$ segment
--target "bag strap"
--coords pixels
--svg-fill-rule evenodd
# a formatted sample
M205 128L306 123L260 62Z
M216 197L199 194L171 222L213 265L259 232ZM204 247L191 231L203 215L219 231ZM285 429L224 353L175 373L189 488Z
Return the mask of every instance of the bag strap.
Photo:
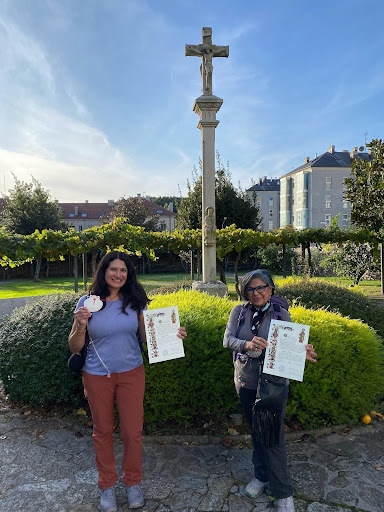
M242 305L242 307L239 314L237 328L235 336L237 338L241 329L244 324L246 315L246 312L249 306L249 302L247 303Z

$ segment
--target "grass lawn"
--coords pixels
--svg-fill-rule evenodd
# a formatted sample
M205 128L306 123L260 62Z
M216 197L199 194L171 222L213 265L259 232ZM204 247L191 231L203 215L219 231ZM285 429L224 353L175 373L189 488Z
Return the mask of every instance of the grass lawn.
M73 278L63 277L43 279L36 283L31 280L0 281L0 299L61 293L74 291L74 282ZM140 281L148 293L155 289L176 281L183 281L190 282L190 278L189 274L181 273L175 273L171 274L147 274L138 276ZM361 281L357 288L362 290L366 294L370 296L381 296L381 282L377 280L375 281ZM321 278L335 284L349 286L352 284L352 280L346 278L330 277L325 278ZM236 301L235 282L233 276L227 276L227 283L231 299ZM79 291L83 290L83 283L79 279ZM278 282L283 276L274 275L275 279Z

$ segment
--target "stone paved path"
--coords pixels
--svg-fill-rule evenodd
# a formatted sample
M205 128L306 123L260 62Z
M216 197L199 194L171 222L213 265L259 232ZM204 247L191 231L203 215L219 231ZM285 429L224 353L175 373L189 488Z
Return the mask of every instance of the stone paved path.
M91 429L59 419L42 419L32 414L25 416L20 410L0 407L0 512L97 512L99 496L96 484L97 476L94 466ZM250 449L227 448L221 444L200 445L196 444L154 444L154 438L146 438L144 452L144 477L142 485L146 501L143 510L150 512L204 512L208 511L245 512L273 511L273 505L266 495L254 500L244 496L244 485L252 478ZM371 426L363 427L347 432L328 435L311 441L308 435L302 440L288 443L288 457L295 488L296 512L309 512L384 511L384 424L376 422ZM117 490L119 512L129 511L125 502L124 489L120 481ZM117 463L121 463L122 445L117 435L116 442Z

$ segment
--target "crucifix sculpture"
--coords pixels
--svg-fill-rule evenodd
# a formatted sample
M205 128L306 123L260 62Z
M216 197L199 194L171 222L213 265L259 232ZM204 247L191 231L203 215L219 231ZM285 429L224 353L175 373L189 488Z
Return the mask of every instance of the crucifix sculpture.
M212 61L213 57L229 57L229 46L218 46L212 44L212 28L208 27L203 27L202 32L202 44L196 45L185 44L185 56L193 56L202 57L202 62L200 68L202 79L202 94L205 95L212 96L212 80L213 66Z
M229 46L218 46L212 44L212 29L205 26L202 30L202 44L196 45L185 45L185 55L202 57L202 62L200 68L202 79L202 95L196 99L193 109L200 117L198 127L201 131L202 153L202 272L203 281L193 283L193 289L217 295L225 295L227 291L226 285L216 280L216 231L215 200L215 129L219 123L215 116L223 103L222 99L213 95L212 88L212 74L213 70L212 59L216 57L229 57Z

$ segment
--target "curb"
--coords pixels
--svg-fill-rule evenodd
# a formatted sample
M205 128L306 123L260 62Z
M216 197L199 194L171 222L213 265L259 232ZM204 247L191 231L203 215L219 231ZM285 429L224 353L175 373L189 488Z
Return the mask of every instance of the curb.
M251 434L228 435L219 436L205 435L185 435L143 436L143 444L152 444L163 445L167 444L184 445L215 445L222 444L230 446L244 445L251 444ZM345 424L328 427L323 427L316 429L296 431L297 432L289 432L285 434L285 440L288 442L296 442L305 439L303 440L313 439L334 433L339 433L349 427Z

